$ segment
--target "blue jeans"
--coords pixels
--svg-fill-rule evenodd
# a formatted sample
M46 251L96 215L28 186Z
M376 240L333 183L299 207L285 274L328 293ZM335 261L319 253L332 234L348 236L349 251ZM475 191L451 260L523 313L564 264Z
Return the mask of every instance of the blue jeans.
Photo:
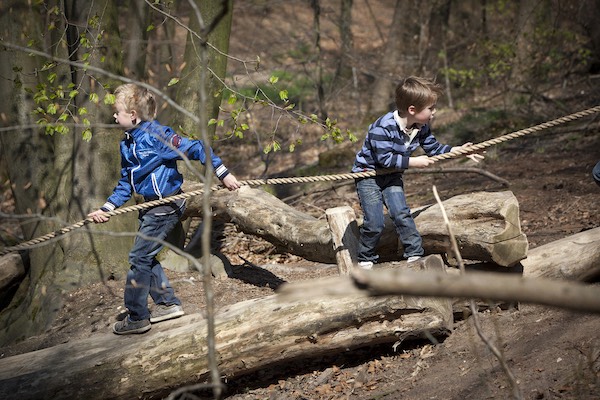
M395 173L366 178L356 179L357 192L364 216L364 222L360 229L358 256L358 261L377 261L379 257L376 253L376 248L383 232L385 222L383 206L387 207L389 215L392 219L404 249L403 258L425 255L422 246L422 239L417 229L409 207L406 202L403 185L402 173Z
M127 275L124 298L125 306L129 312L129 318L134 321L148 319L150 315L148 308L148 295L150 295L155 303L169 305L174 304L181 305L180 301L176 296L162 267L156 256L164 246L156 241L146 239L136 236L133 247L129 255L129 260L131 267ZM140 226L138 232L148 237L165 240L168 235L179 222L181 213L175 212L167 215L155 215L146 213L140 215Z
M592 174L594 179L596 183L600 186L600 161L594 166Z

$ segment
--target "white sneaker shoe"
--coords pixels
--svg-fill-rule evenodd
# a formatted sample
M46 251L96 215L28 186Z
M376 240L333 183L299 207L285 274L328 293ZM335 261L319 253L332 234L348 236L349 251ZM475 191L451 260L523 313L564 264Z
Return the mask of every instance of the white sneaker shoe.
M361 261L363 262L359 262L359 267L365 269L369 270L373 268L374 263L370 261Z
M421 256L410 256L409 258L408 256L407 262L410 263L414 262L422 258Z

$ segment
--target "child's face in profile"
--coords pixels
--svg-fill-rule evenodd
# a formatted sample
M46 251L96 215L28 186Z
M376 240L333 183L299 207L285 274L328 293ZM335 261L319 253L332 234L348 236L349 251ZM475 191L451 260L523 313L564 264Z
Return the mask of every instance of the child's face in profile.
M122 128L128 129L133 128L136 124L135 115L131 111L127 111L122 104L116 103L115 106L115 112L112 116L115 118L115 122L119 124Z
M436 111L436 104L434 103L430 105L417 112L416 110L412 113L410 115L412 122L417 124L420 126L430 123L434 116Z

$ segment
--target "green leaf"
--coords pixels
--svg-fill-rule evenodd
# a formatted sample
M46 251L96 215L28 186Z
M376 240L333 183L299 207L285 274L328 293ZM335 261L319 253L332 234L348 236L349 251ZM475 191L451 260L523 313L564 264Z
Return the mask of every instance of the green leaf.
M69 98L73 99L73 98L77 96L79 92L78 90L71 90L69 94Z
M51 73L50 75L49 73L47 80L51 83L52 83L56 80L57 74L55 73Z
M208 126L211 126L217 124L218 121L216 120L218 119L212 118L208 121Z
M286 101L288 98L288 91L286 90L282 90L279 92L279 96L281 100Z
M96 93L91 93L89 97L89 99L92 103L97 104L99 100L98 94Z
M108 105L112 105L115 103L116 99L115 95L110 93L107 93L104 98L104 104Z
M275 76L271 76L269 79L269 82L272 84L274 84L278 82L279 78Z
M236 103L237 99L237 96L234 93L230 94L230 95L228 99L228 104L232 105Z
M80 115L84 115L88 113L87 109L84 107L80 107L78 110L78 114Z
M149 32L155 29L155 26L153 24L149 24L146 30L148 32Z
M89 129L85 129L82 134L83 140L87 142L91 141L92 137L92 131Z
M176 77L173 78L172 77L168 84L169 87L174 85L178 83L180 79Z

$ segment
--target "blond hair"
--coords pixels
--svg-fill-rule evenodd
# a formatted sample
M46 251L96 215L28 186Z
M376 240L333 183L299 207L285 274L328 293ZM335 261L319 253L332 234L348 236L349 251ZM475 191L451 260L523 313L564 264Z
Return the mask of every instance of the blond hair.
M395 89L395 104L400 114L406 113L406 112L410 106L414 106L418 112L431 105L436 103L438 99L443 93L443 88L432 80L414 76L409 76L401 81Z
M157 104L154 94L145 88L142 87L135 84L124 84L117 87L114 92L115 98L115 103L120 105L128 112L135 110L141 120L150 121L155 119L157 111Z

